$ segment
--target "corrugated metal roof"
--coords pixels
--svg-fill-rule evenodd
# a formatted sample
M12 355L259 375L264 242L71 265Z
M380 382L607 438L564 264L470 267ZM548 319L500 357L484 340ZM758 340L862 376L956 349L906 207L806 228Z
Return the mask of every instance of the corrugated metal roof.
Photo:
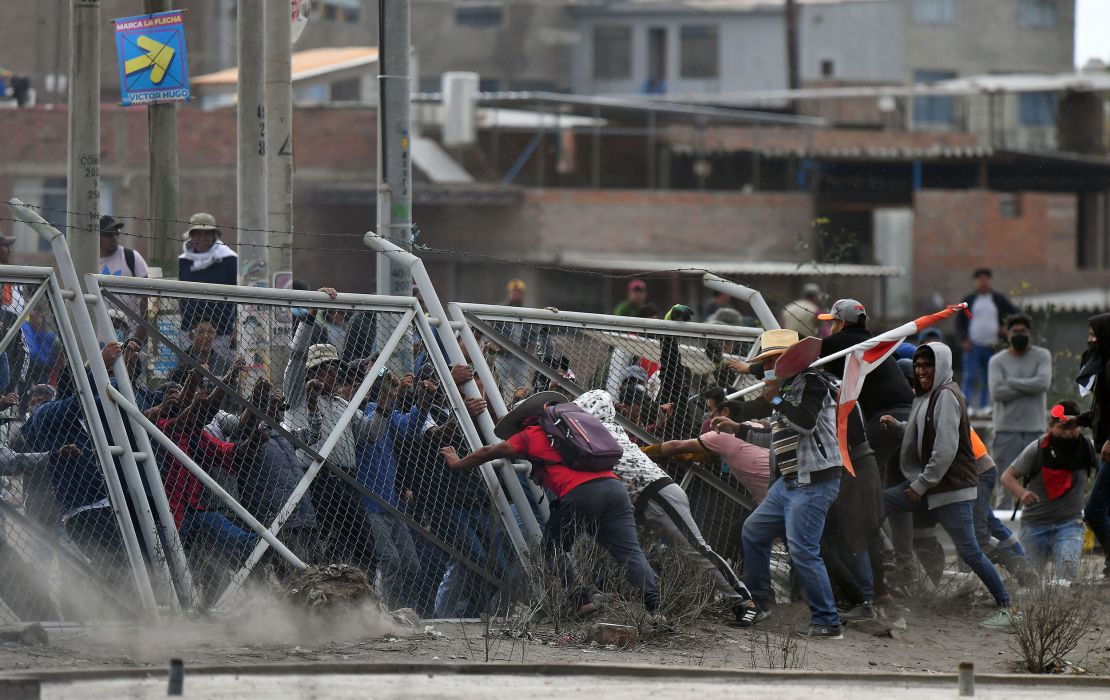
M1104 288L1082 288L1057 292L1023 296L1017 300L1022 309L1034 311L1046 311L1091 313L1110 310L1110 289Z
M687 10L724 13L733 12L750 12L762 10L781 9L785 4L785 0L579 0L573 4L578 10L588 12L619 12L623 13L646 12L671 12ZM889 3L895 0L798 0L798 5L824 5L866 2L882 2Z
M378 60L378 49L374 47L347 47L314 49L292 53L292 78L293 82L319 77L335 72L373 65ZM234 67L193 78L191 82L193 86L219 88L237 85L238 67Z
M661 259L619 257L607 257L589 253L564 253L558 256L558 264L583 269L630 272L673 271L696 273L709 272L722 275L821 276L856 277L898 277L904 274L903 267L857 264L831 264L812 262L721 260L686 260L669 258Z

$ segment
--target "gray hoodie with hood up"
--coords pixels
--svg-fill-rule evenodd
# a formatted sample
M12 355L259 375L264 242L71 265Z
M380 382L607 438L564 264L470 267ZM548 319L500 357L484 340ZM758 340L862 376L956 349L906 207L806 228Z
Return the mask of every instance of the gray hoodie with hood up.
M974 500L977 496L977 479L972 466L970 479L962 471L949 473L955 463L957 470L970 456L970 434L964 400L953 380L951 350L944 343L932 342L926 345L934 356L935 368L934 380L930 391L924 393L914 378L915 394L902 443L901 466L903 474L910 482L910 488L920 495L927 497L927 507L932 509L953 503ZM934 435L930 451L925 443L926 433Z

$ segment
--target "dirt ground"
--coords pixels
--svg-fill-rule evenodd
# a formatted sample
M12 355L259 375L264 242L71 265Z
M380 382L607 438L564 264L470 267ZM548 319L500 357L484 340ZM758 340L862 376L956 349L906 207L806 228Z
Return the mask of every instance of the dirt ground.
M413 626L384 618L375 611L335 619L301 618L282 610L258 608L245 617L168 623L153 627L108 627L68 630L50 629L48 646L25 646L17 642L0 642L0 670L136 667L166 668L169 658L180 658L188 665L282 662L395 662L452 663L495 661L538 663L591 662L738 669L794 668L816 670L903 672L954 672L960 661L973 661L979 673L1006 673L1018 670L1013 634L979 628L978 623L992 612L990 604L961 602L939 603L935 600L906 601L900 611L906 629L895 629L892 637L879 637L847 626L843 640L803 642L787 633L808 621L808 613L802 603L775 607L773 616L753 631L735 629L712 619L701 619L686 628L645 641L629 651L590 644L585 626L558 638L543 626L534 628L526 640L512 638L505 633L505 623L420 622ZM1102 584L1089 589L1099 608L1097 628L1087 634L1069 660L1095 674L1110 675L1110 587Z

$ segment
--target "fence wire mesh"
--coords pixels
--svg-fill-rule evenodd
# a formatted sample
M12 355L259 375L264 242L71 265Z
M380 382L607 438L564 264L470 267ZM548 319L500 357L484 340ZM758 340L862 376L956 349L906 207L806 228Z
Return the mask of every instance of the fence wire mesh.
M695 438L707 429L708 416L703 393L716 386L728 393L753 385L757 380L736 370L737 363L748 356L759 337L755 329L682 323L644 324L632 318L604 317L482 306L460 305L495 377L500 393L509 407L535 392L552 388L574 397L587 390L604 389L611 395L628 433L642 445ZM740 527L756 500L715 455L704 452L690 458L665 461L660 464L688 493L693 514L709 545L735 564L741 561Z
M164 487L204 606L236 603L242 583L270 585L290 580L298 562L265 545L235 504L267 528L286 515L276 537L303 564L347 563L363 569L390 608L412 608L425 617L472 617L508 603L521 573L505 527L518 527L510 512L494 508L491 489L480 471L450 472L438 452L449 444L465 455L471 449L458 424L468 419L448 397L448 384L469 380L470 369L437 367L435 337L426 337L408 307L324 299L308 309L294 301L251 298L246 304L184 286L138 289L99 279L118 339L128 347L136 403L165 436L209 475L228 496L204 484L182 461L162 447L156 447ZM313 469L334 430L337 436L322 469ZM464 405L472 415L486 409L484 402L471 400ZM351 401L358 404L348 424L342 418Z
M128 504L113 502L105 476L105 466L122 482L117 465L99 461L92 433L102 430L100 416L87 414L80 396L84 366L78 351L59 326L66 310L54 307L48 287L55 284L49 275L37 279L0 272L0 383L0 625L21 622L83 622L134 619L136 591L120 517L130 518Z

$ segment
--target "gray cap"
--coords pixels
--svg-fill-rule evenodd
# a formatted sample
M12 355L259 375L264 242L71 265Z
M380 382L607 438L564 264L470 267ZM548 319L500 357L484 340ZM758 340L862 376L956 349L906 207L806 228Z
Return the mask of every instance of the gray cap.
M850 324L855 324L866 319L866 309L862 303L853 299L840 299L833 304L830 312L818 315L817 318L823 321L840 320Z

